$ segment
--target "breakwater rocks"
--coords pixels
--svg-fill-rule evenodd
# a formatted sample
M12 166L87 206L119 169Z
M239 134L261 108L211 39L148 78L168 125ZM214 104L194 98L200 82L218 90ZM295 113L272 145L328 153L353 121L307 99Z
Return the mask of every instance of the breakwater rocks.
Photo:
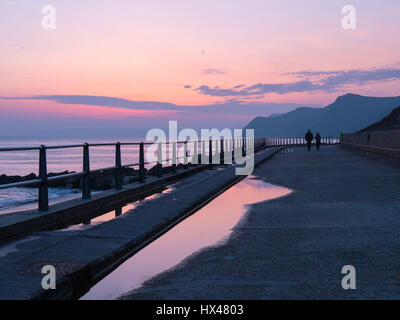
M109 170L98 171L90 173L90 185L93 190L106 190L115 187L115 169L107 169ZM51 187L55 187L77 189L82 189L81 177L66 177L56 181L52 181L47 184ZM38 176L34 172L24 176L0 174L0 185L38 179ZM139 171L132 168L127 168L121 167L121 176L124 184L132 183L138 181ZM148 176L157 176L158 172L156 165L149 169L145 169L145 174ZM64 172L52 173L48 173L48 177L52 177L74 173L74 171L62 171ZM169 167L162 167L162 173L168 173L173 171L173 169L170 165ZM177 164L177 170L183 168L183 164ZM192 166L190 163L188 166Z

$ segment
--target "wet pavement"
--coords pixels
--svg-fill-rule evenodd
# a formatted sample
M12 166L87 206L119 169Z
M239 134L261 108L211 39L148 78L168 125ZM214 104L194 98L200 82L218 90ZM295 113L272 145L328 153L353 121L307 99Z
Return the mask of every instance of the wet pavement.
M337 146L332 146L308 152L303 148L294 148L293 152L281 153L257 168L254 175L266 182L292 189L294 193L279 199L258 203L251 206L244 223L239 224L227 242L221 246L208 248L192 256L182 264L146 282L140 289L133 291L124 298L133 299L400 299L400 171L398 166L341 149ZM344 276L341 272L344 265L353 265L356 271L356 290L343 290L341 283Z

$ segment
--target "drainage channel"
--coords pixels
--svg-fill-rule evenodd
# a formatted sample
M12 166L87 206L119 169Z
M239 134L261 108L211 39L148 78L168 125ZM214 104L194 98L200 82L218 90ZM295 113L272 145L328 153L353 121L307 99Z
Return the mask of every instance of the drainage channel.
M145 281L165 271L177 266L184 260L203 249L209 247L223 245L229 238L235 226L245 217L250 205L258 202L270 200L285 196L291 193L289 189L269 184L250 176L231 187L193 214L181 222L131 257L91 288L81 299L86 300L93 300L116 299L142 286Z
M103 223L117 218L129 212L129 213L136 208L141 205L147 202L157 198L165 194L172 192L176 188L173 186L169 186L158 192L146 197L143 199L130 203L124 205L106 213L97 216L89 220L83 221L81 223L75 224L70 225L65 228L55 230L60 232L67 231L86 230L93 227Z

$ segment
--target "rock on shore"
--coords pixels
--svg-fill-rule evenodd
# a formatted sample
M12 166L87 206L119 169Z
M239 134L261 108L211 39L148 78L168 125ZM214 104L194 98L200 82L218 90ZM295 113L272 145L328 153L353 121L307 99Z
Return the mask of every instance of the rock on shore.
M93 190L106 190L115 187L115 170L112 169L95 172L91 172L90 177L90 185ZM78 189L82 189L81 177L67 177L67 178L56 181L49 182L49 186L52 187ZM31 173L24 176L0 174L0 185L38 179L38 177L35 173ZM124 184L132 183L138 180L139 171L132 168L123 168L121 170L121 176ZM146 175L151 176L157 176L157 164L148 170L145 168ZM75 173L74 171L62 171L64 172L52 173L48 173L48 177L52 177L66 174ZM172 166L167 167L162 167L163 173L168 173L172 172ZM178 163L177 170L181 169L183 165Z

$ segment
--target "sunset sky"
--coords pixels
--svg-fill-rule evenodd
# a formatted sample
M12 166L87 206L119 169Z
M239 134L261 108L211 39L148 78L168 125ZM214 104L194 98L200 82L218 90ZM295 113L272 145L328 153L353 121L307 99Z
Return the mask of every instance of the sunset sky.
M244 125L255 116L289 111L299 106L325 106L347 92L373 96L399 96L400 78L400 2L396 0L354 0L348 1L328 0L201 0L151 0L145 1L109 0L0 0L0 136L43 135L52 131L55 135L82 134L98 134L99 128L113 134L138 135L153 127L167 127L167 120L179 120L184 126L203 127L236 127ZM352 4L356 9L357 26L355 30L343 30L342 25L342 6ZM56 10L56 30L42 29L42 6L52 4Z

